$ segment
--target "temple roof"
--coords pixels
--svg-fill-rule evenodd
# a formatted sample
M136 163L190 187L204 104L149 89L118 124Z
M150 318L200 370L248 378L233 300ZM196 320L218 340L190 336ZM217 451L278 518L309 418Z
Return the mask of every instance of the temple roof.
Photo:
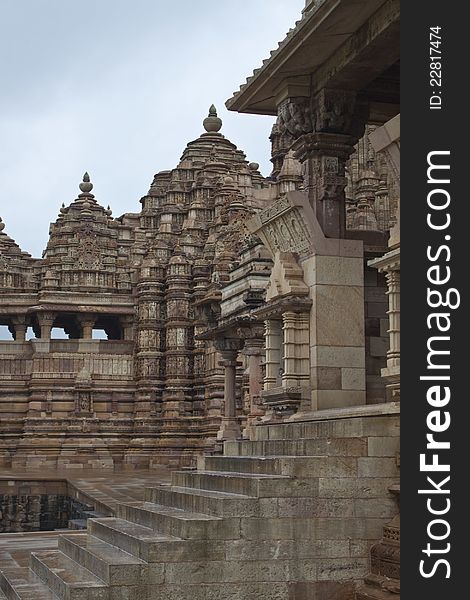
M311 85L315 88L316 82L315 74L324 63L341 48L346 56L356 58L354 43L349 49L346 47L355 33L362 27L373 14L383 8L384 18L380 25L388 28L389 24L395 25L399 12L399 0L307 0L302 17L264 61L226 103L228 110L247 113L277 115L276 107L285 91L281 86L289 86L290 95L305 96ZM379 26L373 32L367 26L362 37L366 41L372 56L379 55L382 69L388 55L378 43L376 48L373 36L379 37L384 33L387 40L389 67L397 60L399 52L399 43L390 44L394 39L387 30L381 31ZM356 83L365 77L373 78L376 74L370 64L364 70L364 56L361 56L355 68ZM340 76L334 69L320 76L326 79ZM349 90L350 81L343 80L340 85Z

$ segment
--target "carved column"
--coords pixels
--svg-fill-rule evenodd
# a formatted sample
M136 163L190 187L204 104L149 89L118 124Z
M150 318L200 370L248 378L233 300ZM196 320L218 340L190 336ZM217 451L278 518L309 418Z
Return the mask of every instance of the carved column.
M296 313L288 311L282 314L283 344L284 370L282 377L282 382L284 388L295 387L298 385L296 370L296 320L297 316Z
M243 340L234 339L215 340L215 345L221 354L222 358L222 364L224 368L224 416L222 420L221 426L217 434L217 439L221 440L236 439L241 437L240 425L236 416L236 378L237 356L243 346Z
M352 91L324 89L311 98L302 97L286 98L278 107L280 130L286 129L296 140L292 147L299 161L307 163L307 171L306 190L318 221L325 235L332 238L345 238L346 225L345 196L344 190L346 186L345 165L353 151L358 139L363 132L367 117L367 107L362 103L356 101L356 94Z
M387 353L387 367L394 367L400 365L400 271L396 270L390 270L386 276L388 289L387 293L389 301L389 311L388 309L389 321L390 347Z
M308 391L310 375L309 368L309 313L297 313L293 311L287 311L282 314L283 330L283 343L284 369L282 376L282 387L291 392L299 393L301 397L301 403L307 407L307 397L309 401L310 399Z
M307 160L307 181L306 190L318 221L325 235L332 238L345 238L346 224L346 202L344 190L346 186L345 168L346 162L353 150L355 139L347 135L324 133L316 133L305 137L297 142L294 146L302 162Z
M20 342L24 342L26 339L27 324L25 318L18 317L13 319L14 335L15 341Z
M279 371L281 367L281 360L280 356L281 344L281 322L278 320L270 319L265 321L265 336L266 356L265 363L266 373L264 381L264 389L267 390L280 386L280 376Z
M96 319L90 315L83 315L79 317L79 321L82 328L82 339L91 340L93 335L92 333L95 322Z
M264 344L263 340L257 339L247 339L245 342L244 354L248 356L249 387L250 405L250 412L249 417L255 418L264 414L260 407L260 403L262 387L262 369L261 365L262 357L265 355Z
M236 413L236 370L237 362L236 360L237 352L223 352L222 354L224 370L224 400L225 404L224 411L224 415L226 419L231 419L235 417Z
M390 399L395 400L400 400L400 272L398 269L388 270L386 275L387 285L387 292L389 303L389 308L388 312L389 318L389 340L390 346L387 355L387 368L383 370L382 374L387 381L387 385L390 395Z
M44 340L50 340L51 336L51 331L55 318L55 314L46 312L38 314L38 320L40 327L40 338Z

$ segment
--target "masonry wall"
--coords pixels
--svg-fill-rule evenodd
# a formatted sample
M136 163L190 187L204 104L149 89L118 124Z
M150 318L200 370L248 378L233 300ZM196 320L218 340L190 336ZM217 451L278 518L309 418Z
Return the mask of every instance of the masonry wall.
M0 533L6 533L36 531L44 531L67 528L69 509L65 481L32 481L0 480Z

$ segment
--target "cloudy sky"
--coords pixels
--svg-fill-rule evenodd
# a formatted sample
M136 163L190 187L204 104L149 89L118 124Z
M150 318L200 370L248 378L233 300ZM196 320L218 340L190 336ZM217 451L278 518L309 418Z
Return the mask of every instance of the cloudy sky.
M270 172L268 135L273 121L270 117L243 115L227 112L223 104L278 43L300 16L305 0L218 0L79 0L2 0L0 32L0 215L6 223L5 231L34 256L40 256L47 242L49 223L56 218L62 202L68 205L76 196L83 171L90 171L97 200L104 205L111 205L114 216L139 210L139 198L146 193L155 172L176 166L185 144L202 133L202 121L211 103L215 103L224 122L222 133L246 152L248 159L259 162L264 176Z

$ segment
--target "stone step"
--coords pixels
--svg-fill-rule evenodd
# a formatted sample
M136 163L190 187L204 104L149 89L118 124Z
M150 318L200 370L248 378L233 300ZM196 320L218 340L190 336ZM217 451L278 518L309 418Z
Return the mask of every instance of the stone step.
M87 526L87 519L72 519L68 521L68 529L73 530L85 530Z
M367 439L358 437L330 438L325 438L318 439L273 440L256 441L242 440L227 441L224 445L224 456L263 456L267 457L276 456L367 456Z
M4 599L11 600L58 600L57 596L52 592L40 578L27 567L8 567L0 570L0 589Z
M51 590L57 595L60 600L107 600L110 598L109 587L100 579L68 557L58 550L45 550L31 553L30 566L32 571L41 578Z
M244 473L256 475L283 475L280 471L280 463L277 457L251 456L203 456L199 457L197 462L198 470L205 471L218 471L238 473Z
M275 457L253 456L212 456L198 458L198 466L203 470L215 472L220 471L224 472L245 473L256 475L280 475L296 477L357 477L358 462L355 456L281 456Z
M94 537L147 562L153 561L155 557L162 555L162 546L165 544L172 544L181 542L181 539L176 537L157 533L153 529L114 517L108 517L97 519L90 519L88 527L88 532Z
M156 533L153 529L114 517L90 520L89 525L89 531L93 536L109 543L134 555L149 563L176 562L202 561L207 560L225 560L225 551L222 544L208 544L206 540L184 540L176 537Z
M176 471L172 473L172 485L178 487L199 489L255 497L270 497L291 495L293 493L292 479L286 476L272 475L255 475L247 473L239 473L203 470L196 471Z
M91 518L98 518L106 516L104 513L97 511L93 510L91 511L84 511L83 513L86 519Z
M378 590L387 590L391 593L396 594L400 594L400 580L377 574L373 573L369 573L364 579L364 583L367 588L374 588Z
M359 587L355 594L355 600L397 600L400 598L400 594L396 592L392 592L388 590L384 589L377 588L377 587L364 584Z
M366 407L352 407L348 409L351 416L344 418L345 409L333 409L316 412L316 419L303 422L297 422L257 425L254 429L255 441L276 440L289 440L335 438L364 437L370 436L389 437L399 437L399 404L387 403L387 405L374 405Z
M159 486L157 487L147 488L145 494L145 500L151 502L165 506L172 507L192 512L224 517L232 517L241 516L245 517L256 516L262 516L260 513L260 504L257 498L244 495L229 493L174 486Z
M158 532L184 539L239 539L239 519L233 518L227 519L200 513L193 513L183 510L160 505L149 502L136 501L117 505L117 516L128 521L149 527Z
M146 563L132 555L93 536L85 533L76 535L63 535L59 537L58 547L61 552L88 570L109 585L135 586L141 584L143 579L148 577L148 569Z

